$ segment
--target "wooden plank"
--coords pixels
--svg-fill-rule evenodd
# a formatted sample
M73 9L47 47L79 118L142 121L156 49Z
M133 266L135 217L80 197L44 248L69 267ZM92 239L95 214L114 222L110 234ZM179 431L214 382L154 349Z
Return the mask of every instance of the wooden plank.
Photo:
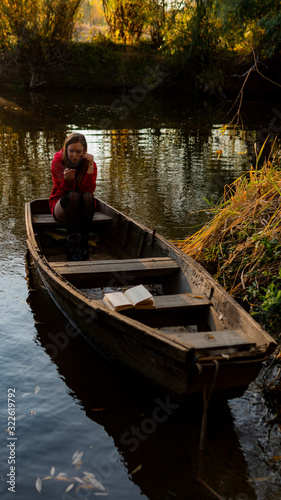
M33 214L32 219L32 223L37 226L44 226L51 227L49 226L55 227L63 225L63 224L53 218L52 214L48 214L44 213L45 214ZM113 221L111 217L106 215L101 212L95 212L93 219L93 223L109 222Z
M156 308L154 309L147 309L133 308L120 311L119 314L140 322L152 328L158 329L162 333L162 327L168 327L170 326L173 333L177 330L181 333L183 327L180 325L195 325L196 331L200 325L204 327L208 328L207 323L203 321L207 314L208 310L211 305L209 301L201 298L191 297L186 294L178 294L174 295L154 296ZM174 335L165 337L174 340ZM102 299L98 301L104 306ZM184 331L188 331L186 327L184 327ZM184 347L188 347L186 343Z
M147 276L155 276L172 273L179 268L178 264L172 259L168 257L153 257L155 258L135 259L103 260L90 261L68 262L64 263L60 262L50 262L50 266L65 278L71 280L80 280L92 278L97 279L109 279L115 276L132 276L136 277Z
M148 312L153 315L155 314L155 310L160 311L173 311L181 309L189 310L194 308L199 309L208 307L212 304L209 301L202 298L197 298L191 297L186 294L177 294L173 295L166 295L154 296L154 298L156 309L136 309L137 313L144 314ZM98 302L104 305L103 301L99 299ZM127 311L122 309L121 314ZM130 309L131 314L135 310Z
M231 347L248 349L256 346L256 343L249 339L246 334L239 330L231 330L196 332L184 331L180 332L178 327L176 328L170 327L168 328L161 328L159 331L170 338L175 340L188 347L193 347L197 350L207 350L232 348Z
M161 310L178 309L182 309L186 308L187 309L205 307L210 307L210 301L200 297L196 297L189 294L174 294L172 295L162 295L154 297L156 309Z

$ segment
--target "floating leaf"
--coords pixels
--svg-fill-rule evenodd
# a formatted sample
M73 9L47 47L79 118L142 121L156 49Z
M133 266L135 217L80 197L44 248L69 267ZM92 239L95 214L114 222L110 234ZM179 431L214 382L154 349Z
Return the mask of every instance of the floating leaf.
M54 476L55 472L55 468L54 465L51 469L50 474L52 476Z
M92 411L97 411L97 412L101 411L105 411L107 409L105 408L92 408Z
M37 490L41 495L42 489L42 482L39 476L38 475L35 485Z
M81 470L80 469L82 465L82 461L81 460L79 461L75 464L75 471Z
M54 478L51 476L47 476L42 479L43 480L49 480Z
M84 476L89 476L95 478L95 475L93 473L86 471L83 472Z
M82 458L83 456L83 452L77 451L73 454L72 460L72 464L74 465L78 463Z
M84 483L79 477L73 477L73 481L74 480L79 483L81 484L85 484Z
M24 393L21 397L23 398L30 395L32 393L29 392Z
M271 458L270 457L270 461L280 461L281 459L281 455L277 456L275 456Z
M131 475L135 474L137 472L142 469L142 465L141 464L135 468L130 474Z
M36 415L36 411L30 411L30 414L34 415L35 413Z
M66 493L71 490L74 486L73 482L72 484L71 484L66 488L65 493Z
M101 491L105 491L105 487L95 478L94 474L90 473L83 473L86 474L83 478L84 481L92 485L94 489L96 489Z
M77 486L77 487L75 491L76 495L81 489L86 490L92 490L95 488L92 485L88 484L85 484L81 485Z
M38 384L35 388L35 391L34 391L36 395L40 390L40 386Z

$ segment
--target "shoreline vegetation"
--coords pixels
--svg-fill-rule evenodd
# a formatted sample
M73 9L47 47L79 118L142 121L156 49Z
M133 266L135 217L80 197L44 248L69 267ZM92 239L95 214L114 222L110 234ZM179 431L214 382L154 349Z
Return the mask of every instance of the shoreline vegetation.
M218 204L209 208L210 217L208 222L197 232L184 240L174 242L178 247L204 266L215 278L277 341L281 339L281 270L280 266L281 254L281 175L280 158L277 150L273 158L267 161L260 167L256 166L251 168L231 184L225 186L223 198Z
M270 423L277 422L281 430L281 370L280 366L281 356L281 231L281 169L279 151L273 147L271 151L272 157L259 166L259 161L262 154L262 148L257 156L256 165L225 188L222 200L216 205L210 208L210 220L200 230L183 241L173 241L179 248L205 267L210 274L249 312L264 329L273 336L279 345L263 372L260 382L263 394L274 415Z
M147 42L136 44L119 44L101 35L93 42L82 41L57 44L48 48L47 53L42 53L42 48L38 47L38 53L34 54L31 48L22 52L0 51L0 88L25 88L38 91L46 89L92 90L97 91L134 91L145 82L148 90L164 93L176 92L191 93L221 100L234 100L243 88L243 99L258 100L270 100L279 96L281 89L278 83L281 79L281 75L276 69L275 62L268 60L260 66L254 52L241 56L235 52L227 51L217 57L215 62L202 66L196 58L191 58L186 61L176 56L164 56Z
M27 0L23 3L2 0L0 9L0 87L20 87L38 91L45 88L80 89L119 91L123 90L132 91L142 83L148 71L155 70L166 75L158 84L149 89L158 92L177 92L202 94L222 100L234 100L242 88L244 97L251 100L270 99L279 94L281 87L281 22L279 4L277 0L266 2L259 0L244 2L229 0L197 0L191 1L167 0L56 0L45 2L38 0Z

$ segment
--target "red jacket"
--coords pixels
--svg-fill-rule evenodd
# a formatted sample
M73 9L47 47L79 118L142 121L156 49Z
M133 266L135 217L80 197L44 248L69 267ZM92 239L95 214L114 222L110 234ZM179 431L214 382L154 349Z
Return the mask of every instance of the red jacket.
M63 163L63 148L55 154L51 166L51 170L53 182L53 186L49 200L49 206L53 215L55 204L56 206L57 201L70 191L74 191L78 189L77 188L75 179L67 182L64 178L63 173L66 167ZM94 169L93 174L89 174L86 172L78 190L80 194L87 192L93 193L96 187L97 169L96 163L94 161Z

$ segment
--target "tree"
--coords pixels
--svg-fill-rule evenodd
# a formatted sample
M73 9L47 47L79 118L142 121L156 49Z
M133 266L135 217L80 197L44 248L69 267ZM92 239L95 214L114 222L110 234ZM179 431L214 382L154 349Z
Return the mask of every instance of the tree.
M27 0L23 1L15 0L2 0L0 8L1 18L5 24L6 30L6 34L9 33L9 42L20 45L24 45L32 43L54 43L60 41L71 41L73 34L75 17L80 6L82 0ZM7 38L0 34L0 42L2 45L7 43Z
M281 47L281 19L280 0L216 0L215 7L217 16L221 19L222 27L222 36L232 49L239 45L257 51L267 57L273 57L278 54Z
M159 47L162 45L164 36L165 27L167 10L168 10L168 2L165 0L150 0L149 10L148 17L148 24L150 37L152 42L155 47Z
M103 9L103 0L84 0L82 1L82 5L83 21L96 26L105 24L105 19Z
M183 62L192 59L204 64L209 63L213 56L217 51L220 41L219 35L221 27L220 22L215 14L214 7L214 0L189 0L185 2L178 2L169 13L165 31L165 52L171 54L178 54L181 58Z
M256 7L256 15L254 19L256 23L256 29L254 32L258 49L262 53L271 58L278 56L281 48L281 19L280 0L258 0Z
M106 20L110 29L111 34L115 37L119 38L126 43L128 41L139 40L139 39L143 32L144 26L147 20L149 9L149 1L143 0L103 0L104 11Z
M8 47L13 54L12 63L10 58L7 63L7 70L12 71L15 65L20 69L22 67L29 69L30 83L31 88L41 83L41 75L47 67L55 66L58 62L60 58L59 52L60 48L64 43L72 40L75 25L75 21L78 10L82 0L27 0L23 1L15 0L2 0L0 8L2 30L0 36L0 47L2 50L2 55L6 55Z

